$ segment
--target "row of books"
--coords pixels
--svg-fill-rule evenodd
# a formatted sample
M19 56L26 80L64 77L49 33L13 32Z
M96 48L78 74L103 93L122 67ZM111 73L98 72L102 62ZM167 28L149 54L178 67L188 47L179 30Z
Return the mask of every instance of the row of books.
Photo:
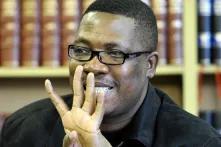
M206 65L215 64L221 66L221 0L198 0L198 51L198 55L199 63Z
M216 129L221 135L221 90L220 92L221 86L221 74L220 72L216 72L213 76L214 77L207 77L203 72L199 72L198 79L198 102L200 111L199 116L208 123Z
M67 46L74 41L76 32L80 19L81 15L88 5L95 0L19 0L0 0L0 25L1 29L0 34L0 66L8 66L12 67L23 66L60 66L67 65ZM183 64L182 26L183 26L182 20L183 4L182 0L142 0L152 7L157 17L157 21L159 36L158 50L160 55L160 64Z
M82 13L89 4L94 1L90 0L22 0L0 0L0 66L8 66L12 67L23 66L56 66L67 65L67 46L74 41L75 34Z
M158 31L158 45L157 49L159 53L160 58L159 59L159 64L163 65L168 64L172 64L179 65L183 64L183 36L182 32L183 24L183 17L182 19L183 13L183 0L141 0L144 2L152 8L155 14L157 19Z
M221 111L217 111L213 110L215 111L211 110L212 111L207 110L209 111L200 111L199 117L204 120L212 126L221 134Z

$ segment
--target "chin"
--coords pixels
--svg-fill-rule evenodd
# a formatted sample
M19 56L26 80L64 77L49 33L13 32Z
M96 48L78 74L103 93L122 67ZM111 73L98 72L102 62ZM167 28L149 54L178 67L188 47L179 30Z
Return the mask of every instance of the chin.
M104 117L106 118L111 115L111 111L108 111L106 108L105 110Z
M116 115L117 112L118 114L117 110L118 112L118 107L117 109L119 101L118 103L113 102L115 101L113 100L107 100L109 101L105 101L104 106L105 111L104 114L105 117L110 117Z

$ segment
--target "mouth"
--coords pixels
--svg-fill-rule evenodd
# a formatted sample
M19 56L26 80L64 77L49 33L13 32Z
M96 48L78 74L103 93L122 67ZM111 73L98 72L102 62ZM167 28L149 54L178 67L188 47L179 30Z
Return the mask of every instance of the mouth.
M101 82L97 82L96 80L95 85L95 90L98 91L104 91L111 90L115 87L110 84L105 83ZM84 84L83 88L84 86L84 90L86 90L86 84Z
M95 92L96 94L101 93L106 93L109 89L110 91L109 87L95 87Z

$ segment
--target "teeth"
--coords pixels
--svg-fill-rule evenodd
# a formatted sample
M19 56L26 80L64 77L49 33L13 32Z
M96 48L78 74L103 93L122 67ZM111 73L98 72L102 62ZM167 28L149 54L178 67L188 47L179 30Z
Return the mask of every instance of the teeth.
M106 90L110 90L109 89L108 87L95 87L95 90L96 94L99 93L104 93L108 91Z

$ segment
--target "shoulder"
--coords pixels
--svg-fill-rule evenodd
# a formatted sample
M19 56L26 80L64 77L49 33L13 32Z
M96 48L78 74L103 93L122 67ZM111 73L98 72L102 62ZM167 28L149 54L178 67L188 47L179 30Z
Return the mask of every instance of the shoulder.
M160 96L162 103L158 114L156 126L156 132L159 140L163 141L164 142L170 146L184 145L198 147L204 146L207 147L212 147L221 146L221 137L217 132L217 131L204 121L197 117L189 113L182 109L178 106L165 94L161 91L160 90L156 90L158 95Z
M48 98L33 103L26 106L12 114L9 118L5 121L1 136L2 142L18 142L18 143L22 140L26 140L27 142L29 138L30 139L30 143L32 138L34 138L38 140L43 139L42 142L49 136L54 126L55 122L59 119L58 114L55 108L51 102ZM67 98L71 96L65 96L64 99L69 99Z

